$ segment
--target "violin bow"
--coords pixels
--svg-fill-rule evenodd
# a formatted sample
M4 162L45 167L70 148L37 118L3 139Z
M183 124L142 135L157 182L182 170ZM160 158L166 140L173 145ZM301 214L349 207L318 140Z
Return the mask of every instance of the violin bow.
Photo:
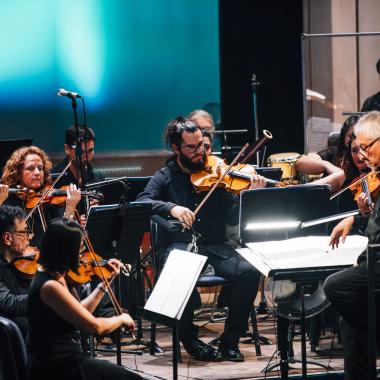
M206 202L210 197L217 187L228 173L232 167L239 159L249 146L249 145L250 144L246 143L225 171L220 177L200 203L194 212L194 215L198 215L197 214Z
M44 217L45 216L41 216L41 212L39 207L45 199L49 194L56 184L68 169L71 164L74 160L72 158L59 175L52 183L45 192L43 192L41 197L39 201L37 203L29 212L26 216L24 220L26 223L28 220L37 208L39 209L40 216L42 220L42 224L44 228L44 220L45 222L45 226L44 231L46 228L46 221Z

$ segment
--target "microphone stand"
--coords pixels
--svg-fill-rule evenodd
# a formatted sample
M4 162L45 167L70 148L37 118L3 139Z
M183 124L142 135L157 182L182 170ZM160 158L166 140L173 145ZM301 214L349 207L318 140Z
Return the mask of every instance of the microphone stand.
M253 108L254 126L254 134L255 140L256 142L259 138L258 118L257 109L257 88L260 84L260 83L257 79L255 74L252 74L252 83L251 81L252 89ZM260 154L258 150L256 153L256 162L259 167L260 164Z
M80 139L79 128L77 113L77 105L76 98L71 98L71 100L74 116L74 123L76 134L75 158L76 176L77 174L78 187L82 187L83 183L82 172L82 147Z

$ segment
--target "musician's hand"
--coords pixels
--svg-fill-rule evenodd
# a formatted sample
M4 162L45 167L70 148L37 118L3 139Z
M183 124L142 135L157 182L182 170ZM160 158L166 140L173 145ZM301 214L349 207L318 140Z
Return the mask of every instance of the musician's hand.
M122 263L117 259L113 258L107 261L107 265L112 268L111 279L109 282L113 280L115 278L120 274L120 270Z
M254 174L251 178L251 184L249 189L254 189L265 188L267 183L265 177L263 177L260 175Z
M0 184L0 204L1 206L6 199L7 199L9 192L9 187L6 185Z
M86 223L86 216L87 215L84 214L80 215L80 221L79 219L81 226L85 227Z
M126 313L122 313L124 314L119 315L119 317L122 321L123 325L128 331L132 332L135 328L135 324L133 320L130 316L130 315Z
M353 216L349 216L336 225L332 232L330 236L330 240L329 245L330 246L334 249L334 248L338 248L338 246L340 242L343 244L354 223L354 218Z
M184 224L182 224L184 228L190 228L190 227L193 223L195 219L195 214L189 209L185 207L179 206L174 206L170 211L170 215L178 220L183 223Z
M374 205L373 203L369 204L368 198L366 194L364 192L360 194L357 200L357 204L361 214L362 215L364 216L369 214L373 211Z
M66 208L66 212L68 215L73 214L74 214L77 204L80 202L81 198L81 189L77 188L75 184L70 184L68 188L67 189Z
M99 199L94 198L90 198L89 201L89 205L92 206L98 206L99 204Z

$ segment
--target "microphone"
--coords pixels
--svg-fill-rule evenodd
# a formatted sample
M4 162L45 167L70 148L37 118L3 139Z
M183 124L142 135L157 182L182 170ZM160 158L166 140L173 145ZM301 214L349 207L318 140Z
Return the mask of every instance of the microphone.
M65 89L62 88L58 90L57 96L65 96L71 99L82 98L78 93L65 90Z

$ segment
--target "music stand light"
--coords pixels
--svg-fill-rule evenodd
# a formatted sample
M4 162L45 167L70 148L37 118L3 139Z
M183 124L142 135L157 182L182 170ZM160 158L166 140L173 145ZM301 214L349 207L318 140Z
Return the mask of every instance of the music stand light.
M323 234L323 225L316 226L306 229L300 229L303 221L320 218L329 214L330 204L330 189L328 185L301 186L282 188L271 188L248 190L241 193L239 227L241 244L257 241L284 240L293 237ZM302 374L306 375L306 348L304 294L303 282L300 280L301 288L300 302L302 306L301 315L301 342L302 356L301 360L295 359L288 341L286 329L289 322L278 314L278 345L281 357L280 363L267 367L262 371L267 372L279 365L281 369L281 374L287 379L288 367L288 362L302 362ZM308 363L325 366L318 362L310 361ZM262 303L265 303L265 299L262 295ZM266 305L260 307L266 309Z

